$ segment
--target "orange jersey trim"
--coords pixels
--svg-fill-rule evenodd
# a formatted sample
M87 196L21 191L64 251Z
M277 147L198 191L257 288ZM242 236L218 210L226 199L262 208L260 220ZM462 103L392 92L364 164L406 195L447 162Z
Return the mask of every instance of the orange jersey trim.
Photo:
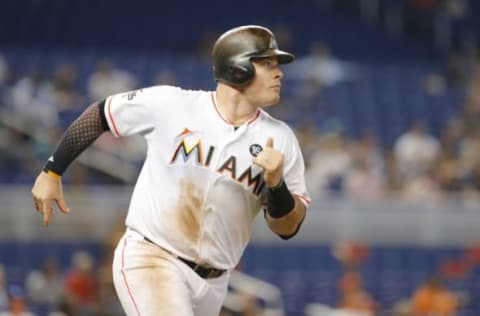
M226 123L230 125L234 126L235 124L223 116L220 112L218 108L218 106L215 100L214 92L211 92L211 99L215 109L219 117ZM254 122L260 115L261 111L258 109L257 108L255 115L247 122L247 126L248 125Z
M309 199L306 197L302 195L294 194L296 196L304 202L307 206L311 203L310 199Z
M248 125L254 122L259 117L261 112L259 112L261 111L257 109L257 111L254 117L247 123Z
M125 251L127 244L127 237L124 241L122 249L122 255L121 272L123 279L125 287L126 285L127 291L136 311L138 316L141 316L138 306L128 282L127 279L125 271Z
M109 100L108 105L107 103L108 114L113 127L114 131L117 136L121 136L119 132L118 131L115 121L111 112L111 106L112 98L114 97L110 97Z

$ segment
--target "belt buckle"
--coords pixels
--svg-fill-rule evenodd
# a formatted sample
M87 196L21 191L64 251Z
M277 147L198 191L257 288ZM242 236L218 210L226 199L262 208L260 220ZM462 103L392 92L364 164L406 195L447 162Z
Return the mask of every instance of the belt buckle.
M192 266L193 271L198 272L198 269L203 267L199 264L195 263L194 262L193 268Z
M220 271L216 269L212 268L206 268L200 264L196 263L194 263L191 267L194 272L205 274L201 277L206 278L212 278L220 276L223 273L219 273Z
M208 274L207 278L216 278L222 275L223 272L219 271L220 270L211 269L208 273Z

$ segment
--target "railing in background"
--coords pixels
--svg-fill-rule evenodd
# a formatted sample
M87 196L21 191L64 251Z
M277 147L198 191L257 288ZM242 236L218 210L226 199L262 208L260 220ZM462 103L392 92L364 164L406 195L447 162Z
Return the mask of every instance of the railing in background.
M320 199L314 197L306 219L299 234L286 244L327 244L340 240L358 240L373 245L385 245L460 246L470 243L480 241L480 205L474 204L468 206L456 204L454 200L436 205L417 202L386 200L364 204L347 200ZM132 186L113 186L65 187L65 197L72 211L68 215L56 213L48 228L43 226L41 216L33 209L29 186L1 186L0 191L0 241L13 240L60 240L64 241L81 240L102 241L123 218L127 210ZM285 244L285 242L269 231L263 220L263 216L258 216L253 232L252 243L263 244Z

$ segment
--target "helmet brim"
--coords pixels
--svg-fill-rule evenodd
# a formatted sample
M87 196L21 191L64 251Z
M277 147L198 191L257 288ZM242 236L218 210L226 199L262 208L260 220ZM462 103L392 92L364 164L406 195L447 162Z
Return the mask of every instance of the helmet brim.
M260 58L277 57L279 65L280 64L287 64L292 62L295 58L293 54L277 49L268 49L268 50L260 54L255 54L250 58Z

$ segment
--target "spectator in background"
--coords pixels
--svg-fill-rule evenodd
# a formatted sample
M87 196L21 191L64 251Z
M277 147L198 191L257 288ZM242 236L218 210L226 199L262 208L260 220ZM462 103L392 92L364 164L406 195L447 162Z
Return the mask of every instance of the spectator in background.
M455 156L449 155L444 152L439 160L436 165L436 177L439 187L442 192L451 193L453 194L458 193L462 190L462 184L460 171L461 169L459 165L458 161Z
M435 168L437 181L442 192L453 194L460 194L463 188L463 174L464 167L460 161L459 158L464 135L464 125L461 119L455 118L451 118L448 122L441 134L441 139L440 139L442 151L436 164Z
M337 303L338 315L359 316L373 316L378 308L377 304L374 299L363 286L363 279L360 273L361 267L369 255L369 248L361 242L344 240L335 243L332 249L332 255L342 267L343 273L337 284L339 297Z
M470 97L463 106L461 114L461 118L463 123L465 127L466 132L478 132L480 129L479 121L480 123L480 91L476 90L470 93ZM480 85L480 78L479 83Z
M302 153L305 160L306 168L310 168L309 164L312 156L317 148L317 144L318 134L314 123L308 120L304 120L297 125L296 130L296 134L301 147Z
M361 266L368 257L369 255L369 248L365 244L355 241L342 240L335 243L332 249L332 253L333 257L337 260L342 267L344 271L352 271L359 270Z
M472 171L477 163L480 159L480 130L478 133L474 130L470 129L464 135L460 142L459 147L459 158L462 168L462 173L466 175Z
M463 181L462 196L461 194L462 201L465 205L477 208L480 202L480 159L473 167L471 171L464 176Z
M34 151L34 146L35 142L26 134L19 131L14 128L7 128L0 132L0 148L3 149L0 158L0 169L2 178L11 181L21 183L26 180L31 179L32 175L32 170L37 168L40 163L37 158ZM16 150L11 150L13 148Z
M77 69L75 64L71 63L61 63L55 71L52 82L53 90L53 101L58 111L81 111L80 107L84 103L77 87Z
M478 160L477 160L473 167L471 172L466 178L466 184L478 192L480 192L480 159Z
M51 309L57 308L62 300L63 290L61 279L56 261L53 259L46 259L42 264L41 270L32 270L27 276L25 283L27 297L31 303L48 306Z
M347 196L356 200L366 202L370 202L378 200L383 196L384 179L384 165L382 153L373 134L368 133L357 139L351 142L349 151L352 161L351 167L345 179L345 192Z
M87 251L76 251L72 257L72 266L65 276L64 283L65 294L69 303L74 306L81 312L93 313L96 307L97 291L98 282L94 268L94 262L92 257Z
M351 164L351 158L346 147L346 142L343 136L339 133L331 133L320 137L317 143L317 150L313 153L308 165L310 166L306 171L308 174L307 178L308 182L309 191L316 192L320 195L325 195L339 193L343 190L343 181Z
M363 161L374 173L380 177L384 174L384 167L383 154L377 140L377 136L372 132L366 132L357 139L352 140L349 150L352 160L357 161Z
M433 72L426 74L423 79L423 89L428 95L433 96L445 96L445 95L447 88L447 84L445 78L441 75L437 73Z
M437 276L432 276L424 282L414 293L411 300L411 316L427 316L431 315L448 316L456 316L459 303L455 294L443 285Z
M473 67L470 68L474 69L469 77L469 80L466 84L465 101L461 109L460 118L464 125L465 131L467 133L471 133L480 130L480 92L478 88L480 85L480 58L477 58Z
M20 128L30 128L29 132L34 133L41 132L42 135L44 130L58 126L59 120L58 111L53 102L53 90L51 82L47 80L44 74L39 71L35 71L30 75L19 80L13 87L10 94L11 112L11 122Z
M346 197L350 198L356 201L364 202L365 203L378 201L383 195L382 180L376 175L371 167L363 160L353 161L352 165L345 178L345 183L344 188Z
M427 133L425 126L423 122L417 121L412 124L409 130L400 136L396 141L394 145L394 151L396 160L401 174L404 179L410 179L422 174L431 169L440 152L440 144L438 140Z
M463 122L460 118L454 117L449 119L445 126L441 132L440 143L441 143L442 153L443 156L450 156L457 157L459 153L460 149L460 145L465 131L465 128Z
M436 170L432 167L424 172L414 176L406 179L401 193L401 197L406 201L408 201L422 204L423 205L437 205L442 202L445 196L441 189L435 174Z
M397 162L395 158L394 150L385 150L383 157L384 157L385 173L384 192L388 197L393 198L397 198L401 196L401 192L403 189L403 184L402 177L399 170Z
M290 66L288 76L292 79L309 80L313 80L318 83L318 87L325 86L331 86L343 81L347 81L351 80L355 77L357 70L355 66L349 62L341 61L334 56L328 44L323 42L313 42L310 47L308 55L297 60L295 65Z
M363 286L362 276L358 272L350 271L344 274L341 278L338 285L339 293L339 300L336 307L353 312L358 312L358 315L369 316L374 316L377 309L377 304L373 298ZM357 315L356 313L351 315Z
M20 286L16 285L11 285L8 290L8 308L5 312L0 312L0 316L34 316L36 315L28 311L28 309L23 290Z
M87 85L88 95L90 100L100 100L110 95L116 94L118 93L135 89L138 85L138 80L134 75L126 71L114 67L110 61L106 60L101 60L98 64L93 74L89 77Z

